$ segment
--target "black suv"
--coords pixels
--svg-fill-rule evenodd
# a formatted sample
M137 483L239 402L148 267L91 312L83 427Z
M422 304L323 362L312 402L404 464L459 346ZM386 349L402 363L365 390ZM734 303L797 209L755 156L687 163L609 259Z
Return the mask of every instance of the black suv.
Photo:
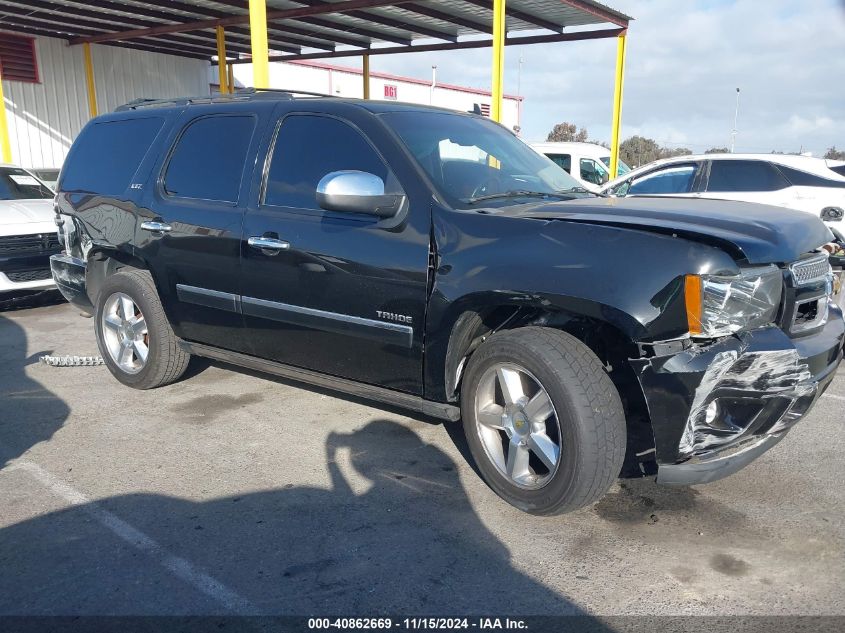
M613 199L595 196L504 128L481 116L405 104L258 92L251 95L130 104L88 123L73 145L58 183L57 214L66 252L52 258L53 277L70 302L95 314L96 336L106 364L119 382L144 390L178 380L195 354L327 387L463 424L471 452L488 484L511 504L538 515L565 512L598 500L625 466L669 484L702 483L731 474L781 440L828 386L841 359L844 327L841 310L831 302L831 270L822 246L832 238L820 220L803 213L742 203L664 198Z

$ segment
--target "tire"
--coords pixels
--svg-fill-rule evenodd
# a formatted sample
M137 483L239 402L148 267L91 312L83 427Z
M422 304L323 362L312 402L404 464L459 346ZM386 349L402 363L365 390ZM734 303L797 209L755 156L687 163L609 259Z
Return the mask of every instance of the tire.
M187 368L191 356L181 348L166 317L153 280L149 272L142 270L131 270L110 275L103 283L96 301L95 327L98 346L105 363L115 378L125 385L138 389L151 389L169 384L179 379ZM134 340L125 349L120 347L126 343L127 337ZM134 312L134 317L126 318L126 312ZM144 346L147 356L142 359Z
M626 451L626 422L619 394L599 360L590 349L571 335L557 330L539 327L526 327L494 334L471 356L461 389L461 405L464 430L471 453L483 478L496 493L513 506L532 514L549 515L566 513L594 503L605 494L620 472ZM522 396L509 405L505 392L518 395L521 388ZM497 418L501 420L501 429L495 428ZM511 448L515 451L512 463L509 457Z

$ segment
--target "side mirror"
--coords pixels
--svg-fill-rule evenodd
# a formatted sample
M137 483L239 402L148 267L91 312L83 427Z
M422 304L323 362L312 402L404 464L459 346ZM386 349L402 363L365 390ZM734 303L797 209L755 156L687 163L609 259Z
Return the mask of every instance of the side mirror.
M406 196L399 194L386 194L384 182L377 176L366 172L354 170L345 170L332 172L323 177L317 185L316 196L317 203L325 210L373 215L382 218L392 218L400 209Z

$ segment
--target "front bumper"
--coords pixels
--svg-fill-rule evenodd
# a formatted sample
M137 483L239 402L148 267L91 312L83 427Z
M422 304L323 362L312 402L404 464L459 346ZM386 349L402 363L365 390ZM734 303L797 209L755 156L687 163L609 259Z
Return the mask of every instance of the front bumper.
M642 387L652 424L658 473L657 482L686 485L717 480L736 472L781 440L788 430L807 414L832 381L842 357L845 326L840 309L832 308L829 321L819 332L792 340L779 328L771 327L724 339L705 347L696 345L678 353L631 361Z
M53 280L61 293L71 304L83 311L93 314L94 308L87 292L86 280L87 266L85 261L65 254L58 254L50 257L50 265Z

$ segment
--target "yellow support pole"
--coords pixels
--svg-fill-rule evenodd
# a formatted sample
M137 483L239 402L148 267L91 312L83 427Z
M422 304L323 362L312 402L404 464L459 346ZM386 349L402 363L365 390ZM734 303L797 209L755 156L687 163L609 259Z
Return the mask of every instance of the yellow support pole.
M235 91L235 86L233 68L233 64L228 62L227 67L227 86L230 94L233 94Z
M610 179L616 178L618 174L619 151L620 139L622 106L626 49L626 33L624 32L618 36L617 45L617 53L615 77L615 84L613 110L610 168Z
M228 88L225 37L225 31L223 26L216 26L216 36L218 63L219 89L221 94L226 94L230 92Z
M363 99L368 100L370 99L370 62L369 55L363 55Z
M494 0L493 11L493 24L492 92L491 119L500 123L502 115L503 87L504 79L504 51L506 31L505 0Z
M7 121L6 108L2 85L2 69L0 69L0 154L2 154L2 162L7 163L12 163L12 153Z
M98 112L96 91L91 50L89 42L83 43L83 52L89 110L90 114L92 118L97 116Z
M249 0L250 32L253 74L253 84L256 89L269 89L269 55L266 12L266 0Z

